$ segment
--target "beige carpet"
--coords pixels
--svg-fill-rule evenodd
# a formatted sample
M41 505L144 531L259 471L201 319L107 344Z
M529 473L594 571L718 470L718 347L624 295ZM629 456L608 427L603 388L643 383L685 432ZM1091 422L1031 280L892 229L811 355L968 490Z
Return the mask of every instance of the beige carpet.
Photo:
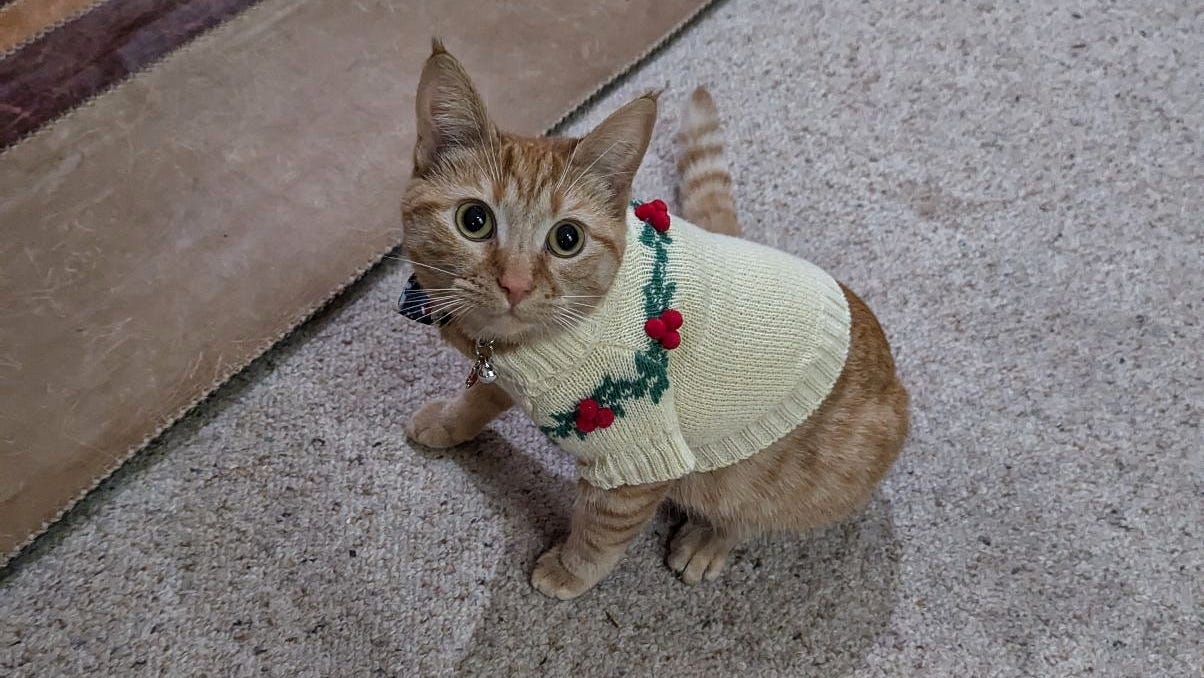
M692 84L710 82L729 121L733 168L750 237L810 257L859 289L883 317L914 395L915 432L899 464L865 513L849 523L799 539L749 545L721 580L699 588L683 587L662 564L669 518L640 538L614 576L576 603L548 602L526 583L533 558L566 528L572 465L519 416L507 416L479 441L443 455L412 449L400 423L423 400L455 388L464 366L424 328L396 317L391 307L408 271L387 264L241 376L83 503L0 579L0 675L75 675L1036 676L1198 676L1202 650L1201 356L1202 72L1201 16L1196 4L1124 5L1090 2L1052 10L1042 2L943 5L920 1L837 4L735 0L722 5L569 126L577 132L644 87L669 85L662 125L638 184L642 196L668 195L676 108Z

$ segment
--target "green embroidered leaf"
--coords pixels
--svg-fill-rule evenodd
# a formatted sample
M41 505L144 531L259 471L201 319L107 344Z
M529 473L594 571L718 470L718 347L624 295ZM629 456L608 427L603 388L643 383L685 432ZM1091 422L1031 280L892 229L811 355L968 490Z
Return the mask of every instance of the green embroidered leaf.
M667 245L673 241L668 235L657 231L646 224L639 238L642 244L654 250L653 271L650 279L643 289L644 309L646 317L655 317L670 306L675 289L675 284L667 280L667 272L668 258Z
M645 379L645 383L650 400L655 404L659 404L660 398L668 387L667 364L667 356L665 351L657 345L653 348L635 355L635 365Z
M634 365L638 379L622 379L606 374L594 391L581 399L592 398L601 406L610 408L618 419L626 416L624 402L647 396L653 404L658 404L669 386L667 351L656 341L649 339L648 347L634 356ZM646 223L639 237L639 242L653 251L653 272L642 290L646 318L656 317L671 306L676 288L676 284L668 279L668 246L673 240ZM550 414L553 424L539 427L541 431L552 438L561 439L574 435L583 441L587 435L576 427L576 409L569 411ZM642 203L632 200L632 208L637 207Z
M576 419L575 412L563 412L550 415L555 424L542 426L539 428L542 432L551 437L561 439L566 438L575 432L580 439L584 439L584 434L576 428Z

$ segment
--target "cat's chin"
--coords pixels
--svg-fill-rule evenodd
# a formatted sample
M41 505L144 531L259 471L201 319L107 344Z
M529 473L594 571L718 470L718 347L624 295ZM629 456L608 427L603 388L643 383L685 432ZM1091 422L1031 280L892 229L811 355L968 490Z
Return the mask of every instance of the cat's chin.
M502 313L490 317L474 318L462 323L459 329L470 337L485 340L491 340L514 344L522 343L557 334L563 329L554 323L549 324L524 320L509 313Z
M508 313L502 314L492 314L487 317L481 317L466 319L461 328L466 334L479 339L500 341L510 343L518 343L529 339L534 333L535 328L530 324Z

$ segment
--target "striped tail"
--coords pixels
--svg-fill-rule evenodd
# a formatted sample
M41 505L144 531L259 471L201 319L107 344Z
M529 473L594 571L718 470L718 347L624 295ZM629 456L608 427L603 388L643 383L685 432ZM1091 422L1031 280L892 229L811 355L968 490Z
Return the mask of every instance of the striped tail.
M680 181L678 197L684 219L713 232L739 236L741 231L732 195L732 180L723 157L723 141L717 109L712 98L705 88L699 87L692 94L684 112L680 134L681 153L677 165Z

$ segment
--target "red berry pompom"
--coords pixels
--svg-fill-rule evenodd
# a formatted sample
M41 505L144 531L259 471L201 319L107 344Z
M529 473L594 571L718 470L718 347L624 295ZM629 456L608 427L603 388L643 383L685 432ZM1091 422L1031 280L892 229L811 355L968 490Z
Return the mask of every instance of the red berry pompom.
M667 330L677 330L683 325L683 319L681 313L674 309L667 309L661 314L660 319Z
M638 205L634 211L635 216L642 221L646 222L659 232L663 232L667 231L670 225L670 218L667 204L663 201L658 199Z
M599 405L593 398L588 398L583 400L579 403L578 410L579 415L584 417L592 421L599 410Z
M662 346L668 350L676 349L681 343L681 335L676 331L668 331L660 341Z
M659 318L651 318L645 322L644 329L648 336L655 340L660 340L669 329L664 321Z
M596 429L596 423L594 417L586 417L582 414L579 413L576 420L576 425L579 430L584 433L590 433Z
M603 408L598 411L594 422L598 428L605 429L614 424L615 416L613 412L610 408Z

